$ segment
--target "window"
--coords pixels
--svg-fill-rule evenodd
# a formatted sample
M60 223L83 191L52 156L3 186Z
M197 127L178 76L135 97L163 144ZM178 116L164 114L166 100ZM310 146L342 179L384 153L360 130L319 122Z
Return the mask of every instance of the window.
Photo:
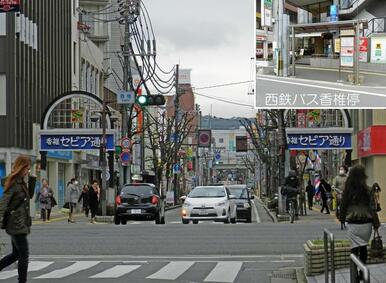
M6 75L4 74L0 74L0 115L6 115Z
M0 13L0 36L2 35L6 35L6 13Z
M218 142L222 144L223 142L224 144L224 139L223 138L219 138L219 141Z

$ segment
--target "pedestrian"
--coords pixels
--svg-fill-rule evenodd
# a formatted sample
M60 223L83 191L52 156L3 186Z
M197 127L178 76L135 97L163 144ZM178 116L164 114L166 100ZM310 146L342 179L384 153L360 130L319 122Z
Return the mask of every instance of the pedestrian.
M326 214L330 214L329 208L328 205L328 200L331 199L332 194L331 193L332 189L330 185L327 183L325 179L321 179L320 184L320 190L322 202L322 206L321 213L323 213L325 207L326 209Z
M18 260L18 282L23 283L27 282L27 275L29 259L29 249L27 236L30 232L30 228L32 224L30 213L30 200L33 196L37 178L29 175L31 164L30 158L25 156L18 156L13 165L11 173L3 180L4 194L0 201L0 214L2 226L1 228L6 230L6 233L11 236L12 248L12 252L4 257L0 261L0 271ZM28 177L28 186L26 181Z
M307 186L306 187L306 188L308 203L309 210L312 210L313 204L313 200L315 192L315 188L312 184L310 179Z
M378 183L376 181L372 186L371 191L374 197L375 204L376 206L376 210L377 212L381 211L380 199L380 195L381 189Z
M66 192L66 202L70 203L69 204L69 210L70 208L69 214L68 223L75 223L75 221L73 219L73 215L75 210L79 195L78 188L77 189L78 181L74 178L72 178L68 184Z
M39 192L39 200L41 211L42 218L43 222L50 221L50 217L51 211L53 204L52 205L53 195L53 190L49 187L48 180L46 179L42 179L42 186Z
M286 209L288 213L289 207L289 203L291 200L294 204L294 208L296 216L298 216L298 207L297 196L299 193L299 183L298 179L294 170L291 170L285 180L285 182L282 190L281 193L283 196L286 196Z
M346 183L348 169L346 165L343 165L339 167L339 171L337 176L335 177L334 182L333 184L336 190L338 190L337 193L343 193L343 191L345 187L345 181Z
M91 220L90 222L94 224L96 223L95 218L96 214L98 210L99 203L100 197L100 190L98 181L94 180L90 189L89 190L89 202L91 213Z
M81 192L80 196L78 200L78 203L80 203L82 199L83 200L82 204L82 208L85 213L85 215L88 219L90 207L89 202L89 188L88 184L84 184L84 185Z
M351 252L359 257L359 258L365 265L367 261L367 246L371 236L373 226L376 232L380 226L380 224L375 205L374 197L366 183L367 177L365 173L365 168L360 165L352 167L347 178L342 198L340 217L341 222L347 222L348 230L347 234L349 239L351 240ZM360 272L359 277L363 276Z

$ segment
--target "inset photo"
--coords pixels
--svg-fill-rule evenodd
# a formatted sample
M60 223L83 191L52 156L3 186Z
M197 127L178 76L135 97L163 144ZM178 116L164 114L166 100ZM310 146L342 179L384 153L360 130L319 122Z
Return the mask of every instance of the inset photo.
M386 108L386 1L330 0L257 0L256 7L256 66L257 70L255 104L257 108Z

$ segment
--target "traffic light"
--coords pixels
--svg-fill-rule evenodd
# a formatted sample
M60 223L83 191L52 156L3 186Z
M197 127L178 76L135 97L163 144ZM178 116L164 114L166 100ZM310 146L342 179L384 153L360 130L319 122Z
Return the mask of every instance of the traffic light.
M159 94L157 95L141 95L137 96L136 101L137 104L141 106L155 106L164 105L166 101L164 96Z

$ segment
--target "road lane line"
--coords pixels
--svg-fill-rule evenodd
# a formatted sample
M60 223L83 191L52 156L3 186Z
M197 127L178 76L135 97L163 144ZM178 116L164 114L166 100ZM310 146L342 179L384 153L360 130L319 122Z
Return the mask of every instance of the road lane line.
M56 270L53 271L34 278L35 279L49 279L62 278L90 268L100 263L100 261L78 261L73 264L65 268Z
M190 268L195 262L193 261L173 261L168 264L155 273L145 278L149 279L170 280L174 280L176 279Z
M55 262L39 261L31 261L29 264L28 269L29 273L31 271L38 271L45 268L54 263ZM13 270L4 271L0 272L0 280L8 279L18 275L18 273L17 269L13 269Z
M255 213L256 217L256 219L257 223L261 223L261 219L258 212L256 205L256 203L252 200L253 205L253 209Z
M141 267L141 265L117 265L113 267L102 272L89 277L90 278L117 278L129 273Z
M242 262L237 261L235 262L219 262L215 267L204 280L204 282L234 282L235 279L242 266Z
M335 72L339 72L339 69L325 68L312 67L300 66L296 66L296 68L307 70L317 70L326 71ZM375 72L364 71L360 71L360 74L374 75L377 76L386 76L386 74L385 73ZM341 72L346 73L352 73L352 71L348 70L341 70Z
M315 88L325 89L332 90L340 91L345 92L362 94L375 96L386 97L386 94L375 93L371 92L357 90L345 89L333 87L321 86L314 84L309 83L311 84L302 83L294 81L282 80L267 78L262 77L258 77L257 79L275 82L285 84L290 84L308 87Z

